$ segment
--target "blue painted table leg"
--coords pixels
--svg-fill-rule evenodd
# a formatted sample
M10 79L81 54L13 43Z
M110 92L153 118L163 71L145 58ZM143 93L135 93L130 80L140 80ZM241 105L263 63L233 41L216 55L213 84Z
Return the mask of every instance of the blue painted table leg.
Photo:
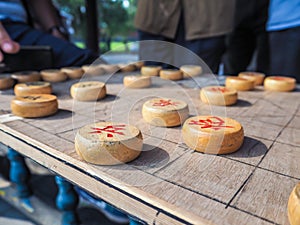
M79 220L76 213L76 210L79 200L78 196L73 188L72 184L71 184L61 177L56 175L55 179L56 183L58 186L58 194L56 200L56 202L57 208L63 211L62 225L75 225L79 224Z
M32 192L31 191L29 187L28 183L30 176L30 172L26 164L25 165L24 157L20 154L11 148L8 148L8 152L7 155L10 162L10 171L9 176L11 181L16 184L18 197L21 199L29 198Z

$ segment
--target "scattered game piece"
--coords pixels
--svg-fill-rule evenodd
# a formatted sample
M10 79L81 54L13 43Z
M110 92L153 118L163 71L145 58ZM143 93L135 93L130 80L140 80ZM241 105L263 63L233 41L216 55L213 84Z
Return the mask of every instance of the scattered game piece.
M130 76L125 76L123 79L123 83L125 87L134 88L145 88L151 86L151 77L145 76L140 76L128 75Z
M164 69L160 71L159 74L162 79L171 80L179 80L183 79L183 74L181 70L173 69Z
M144 103L142 110L143 117L146 122L155 126L168 127L172 127L180 125L187 119L189 115L189 111L188 106L185 102L175 99L159 98L155 98L150 100L149 100Z
M270 91L288 92L294 90L296 86L296 81L295 79L290 77L276 76L269 76L271 77L267 77L264 81L264 89Z
M65 73L69 79L78 79L82 77L84 73L84 70L80 67L63 67L65 68L61 68L61 71Z
M67 75L63 72L61 70L55 69L46 69L48 70L43 70L41 71L41 75L43 80L49 82L61 82L66 80L67 79Z
M225 106L232 105L236 103L238 98L238 95L236 90L231 88L228 88L220 86L209 86L201 89L200 94L201 101L207 104Z
M32 118L43 117L47 116L52 115L57 112L58 108L58 102L56 96L47 94L35 94L37 95L17 96L11 101L11 107L12 113L16 115L17 116L28 118Z
M36 81L40 81L41 79L41 74L39 72L35 71L24 71L20 72L16 72L11 75L12 78L16 80L17 80L18 83L32 82Z
M158 76L160 71L163 68L160 66L142 66L141 69L141 74L147 76Z
M180 69L183 73L184 77L194 77L200 75L202 72L202 68L201 66L193 65L182 65L180 68Z
M254 89L255 84L254 80L250 80L234 76L228 76L227 78L226 76L225 86L228 88L232 88L238 91L248 91Z
M133 64L120 64L118 65L122 73L123 72L132 72L136 70L136 66Z
M90 81L86 82L81 82L73 84L70 91L72 98L79 101L95 101L104 98L106 95L106 88L105 83L96 81Z
M139 156L141 152L143 144L143 139L141 131L137 128L133 126L121 123L101 122L92 124L82 127L77 133L75 139L75 148L77 153L81 158L90 163L101 165L112 165L124 163L128 162L133 160Z
M234 152L238 150L243 143L244 135L243 128L240 123L230 118L225 118L214 116L208 115L210 116L200 116L192 117L186 120L183 126L182 130L183 140L190 148L200 152L211 154L226 154Z
M257 85L262 85L265 77L265 74L264 73L254 72L240 72L237 76L245 79L254 80L256 86Z
M12 88L15 83L15 81L11 76L10 74L1 74L0 79L0 90L4 90Z
M104 69L99 66L101 65L96 65L90 64L92 65L85 65L81 67L83 70L85 75L95 76L99 75L103 75L105 73Z
M52 92L52 88L50 83L48 82L37 81L35 82L31 82L16 84L14 88L14 92L16 96L24 96L34 94L51 94Z
M299 225L300 223L300 183L298 183L294 188L291 193L288 202L288 216L290 224L291 225Z
M142 61L137 61L139 62L134 62L134 66L135 65L137 69L141 69L142 66L144 66L144 62Z
M113 74L119 71L120 69L120 67L118 65L114 64L101 64L98 66L104 70L106 74Z

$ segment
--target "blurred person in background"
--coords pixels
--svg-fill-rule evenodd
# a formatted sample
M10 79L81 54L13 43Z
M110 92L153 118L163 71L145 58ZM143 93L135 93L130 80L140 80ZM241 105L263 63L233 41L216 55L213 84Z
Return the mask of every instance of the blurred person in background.
M228 36L226 40L226 52L223 59L224 65L224 74L229 75L237 75L239 72L246 71L253 59L254 64L251 69L259 72L268 73L269 61L268 36L266 29L265 29L268 18L268 14L269 0L236 0L236 6L234 20L234 30Z
M225 50L225 35L232 31L233 27L233 21L235 0L228 0L224 1L218 0L159 0L138 0L137 12L135 18L135 27L137 28L140 41L149 40L164 41L177 44L190 50L202 59L209 66L213 73L217 73L218 71L222 56ZM176 61L180 57L181 64L188 63L192 63L187 56L177 53L158 45L158 41L152 46L145 46L140 44L140 60L147 60L150 58L157 59L157 61L166 60L166 56L174 56ZM174 61L169 60L170 64ZM158 64L153 61L152 64Z
M281 75L290 76L296 78L298 83L300 82L300 0L270 0L269 15L267 26L267 29L269 37L270 59L270 75Z
M80 66L84 64L89 64L98 58L98 55L87 49L81 49L77 47L72 43L68 41L68 33L63 25L56 9L51 0L0 0L0 63L4 57L3 53L16 53L20 50L20 46L26 45L37 46L44 46L46 45L51 47L53 52L54 66L56 68L67 66Z

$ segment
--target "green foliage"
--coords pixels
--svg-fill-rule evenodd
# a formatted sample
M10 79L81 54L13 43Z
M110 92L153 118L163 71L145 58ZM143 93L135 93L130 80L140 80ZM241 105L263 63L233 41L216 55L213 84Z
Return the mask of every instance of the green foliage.
M98 5L98 20L99 28L102 37L121 37L125 38L131 33L135 30L133 24L133 20L136 10L137 0L96 0ZM86 22L85 1L83 0L55 0L61 9L69 13L74 16L73 26L75 30L75 37L80 38L78 39L84 38L85 32L86 34L85 27Z

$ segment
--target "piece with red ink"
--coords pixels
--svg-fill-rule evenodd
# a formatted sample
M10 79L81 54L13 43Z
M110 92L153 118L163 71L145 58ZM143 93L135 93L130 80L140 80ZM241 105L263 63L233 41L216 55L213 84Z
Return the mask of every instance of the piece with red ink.
M237 102L238 96L237 91L234 89L221 86L209 86L201 89L200 94L201 101L207 104L213 105L226 106L235 104Z
M100 123L90 124L83 127L77 132L75 139L75 148L78 155L84 160L90 163L100 165L112 165L124 163L128 162L133 160L139 156L141 152L143 144L143 139L142 134L140 130L134 126L126 124L121 123L103 122L98 122Z
M274 76L269 76L271 77L267 77L264 81L264 89L270 91L286 92L293 91L296 87L296 79L292 78L292 77Z
M168 127L172 127L181 125L188 117L189 116L189 112L188 105L184 102L180 100L175 99L159 98L155 98L145 102L143 105L142 111L143 117L146 122L151 124L155 126Z
M242 144L244 139L244 133L242 125L238 122L230 118L223 118L223 117L208 115L210 116L200 116L192 117L186 120L183 126L182 131L183 139L187 146L197 151L210 154L226 154L234 152L238 150Z

